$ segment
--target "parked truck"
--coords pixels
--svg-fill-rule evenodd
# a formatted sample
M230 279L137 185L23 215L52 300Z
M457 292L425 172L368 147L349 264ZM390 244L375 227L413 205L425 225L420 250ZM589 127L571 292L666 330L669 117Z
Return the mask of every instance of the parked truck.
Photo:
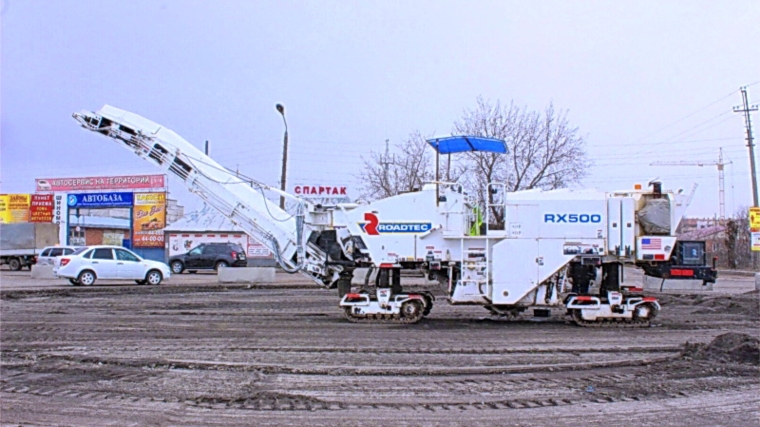
M35 264L37 256L44 247L58 244L59 236L59 225L51 223L14 223L10 224L0 224L0 265L7 264L11 270L18 271L25 267L31 268L31 265Z

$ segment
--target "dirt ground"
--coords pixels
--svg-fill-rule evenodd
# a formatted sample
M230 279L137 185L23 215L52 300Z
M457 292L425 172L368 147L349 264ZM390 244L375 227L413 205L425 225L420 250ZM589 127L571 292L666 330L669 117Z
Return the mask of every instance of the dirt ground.
M349 323L341 316L335 292L319 288L301 277L278 273L276 284L220 286L212 274L178 275L157 287L101 283L91 287L73 287L61 280L31 280L29 272L0 271L0 424L4 426L352 426L356 425L433 426L446 425L487 426L760 426L760 299L752 277L723 275L712 292L648 292L660 298L663 308L653 327L642 329L587 329L567 323L559 310L549 318L524 317L512 319L494 317L481 307L450 307L440 293L431 315L416 325L370 325ZM424 280L411 278L414 288L426 287ZM640 280L641 276L626 272L626 281Z

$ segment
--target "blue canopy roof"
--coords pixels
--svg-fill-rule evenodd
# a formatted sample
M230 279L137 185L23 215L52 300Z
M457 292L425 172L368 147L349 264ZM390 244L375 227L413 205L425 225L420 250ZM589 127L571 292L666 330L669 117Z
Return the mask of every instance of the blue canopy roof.
M508 153L506 142L500 139L475 136L453 136L449 137L435 138L426 141L441 154L475 151L480 151L500 153Z

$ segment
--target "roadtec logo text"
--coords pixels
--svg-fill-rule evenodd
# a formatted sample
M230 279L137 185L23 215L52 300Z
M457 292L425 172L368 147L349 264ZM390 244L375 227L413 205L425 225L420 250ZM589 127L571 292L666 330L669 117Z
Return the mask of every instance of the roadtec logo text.
M364 219L368 223L359 223L359 226L369 235L377 235L387 233L423 233L431 230L432 226L432 223L416 223L394 222L380 222L376 215L372 213L364 213Z

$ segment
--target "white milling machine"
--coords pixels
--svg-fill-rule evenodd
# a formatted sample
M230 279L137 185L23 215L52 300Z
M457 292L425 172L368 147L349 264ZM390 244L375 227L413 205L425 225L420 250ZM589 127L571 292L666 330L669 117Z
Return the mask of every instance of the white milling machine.
M365 204L316 205L251 179L234 175L174 132L133 113L106 105L99 111L72 114L83 127L109 137L165 171L270 249L285 272L302 273L324 287L337 287L347 319L356 322L415 323L430 312L434 298L429 292L407 293L400 284L400 269L420 269L444 285L450 304L481 305L496 314L514 315L531 308L536 316L548 316L551 308L565 307L572 320L581 325L647 326L661 308L655 298L642 296L640 288L621 288L622 264L636 264L652 277L684 278L715 282L716 271L705 265L704 242L677 242L674 233L686 208L686 196L661 191L659 182L650 190L639 189L612 193L570 190L505 192L502 184L490 184L488 190L494 196L482 208L455 183L435 182L419 190ZM506 152L504 141L475 137L447 137L428 141L439 154L471 150ZM495 208L506 214L501 231L480 227L477 211L484 207L487 217ZM370 267L365 286L372 276L375 286L352 292L351 284L354 268ZM296 213L292 215L265 197L268 191L292 200ZM600 293L589 295L589 284L599 276Z

